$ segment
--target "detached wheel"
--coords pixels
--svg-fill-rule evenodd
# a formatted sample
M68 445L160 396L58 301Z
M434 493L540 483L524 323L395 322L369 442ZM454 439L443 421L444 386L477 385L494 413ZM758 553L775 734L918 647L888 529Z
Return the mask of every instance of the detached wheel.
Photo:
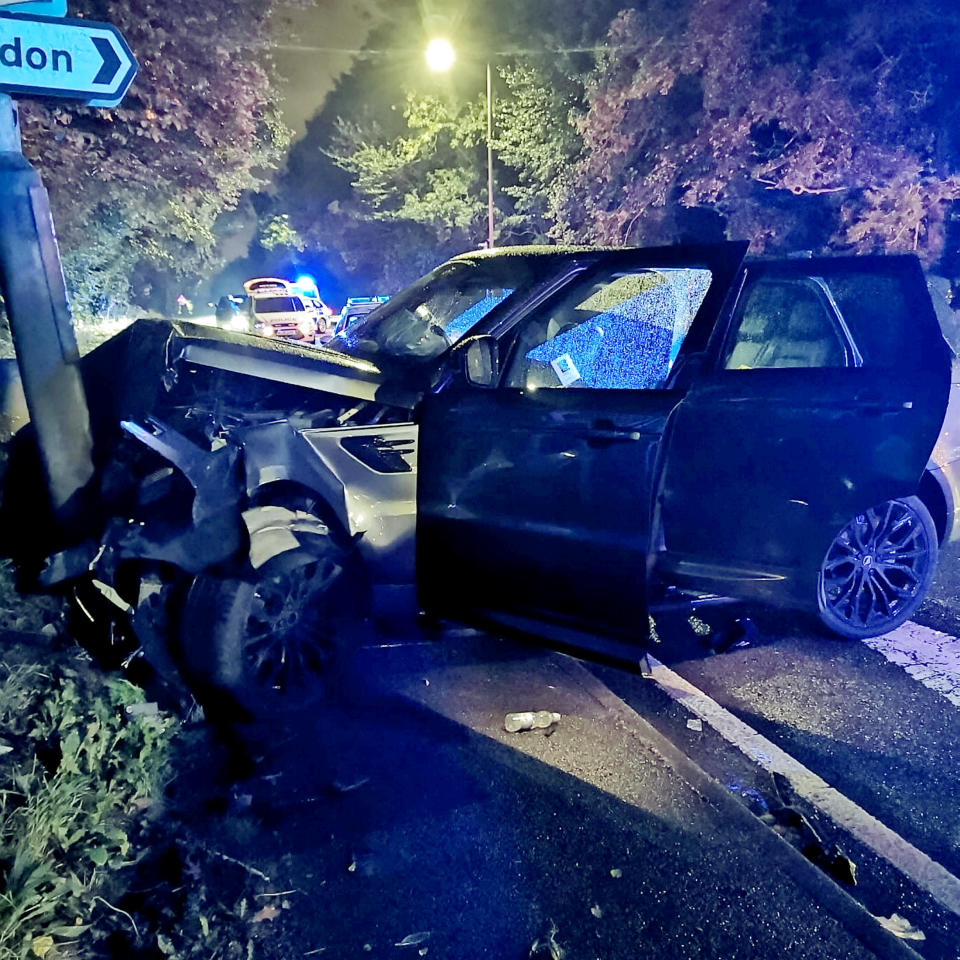
M937 562L938 542L935 526L925 505L916 496L885 502L855 517L841 530L826 553L818 577L818 607L821 620L829 630L845 638L862 639L880 635L893 629L908 619L920 605L930 586Z
M196 577L187 595L181 621L181 653L189 676L204 704L223 713L265 717L299 709L321 698L328 690L339 658L358 634L363 613L363 591L358 562L328 539L275 556L247 578L219 578L203 575Z

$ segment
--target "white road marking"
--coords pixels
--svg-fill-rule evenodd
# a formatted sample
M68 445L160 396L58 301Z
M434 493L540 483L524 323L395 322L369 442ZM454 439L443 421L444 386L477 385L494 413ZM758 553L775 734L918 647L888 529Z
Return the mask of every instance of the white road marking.
M862 641L868 646L883 655L889 661L904 668L906 672L927 687L943 695L955 705L960 707L960 639L908 621L887 635Z
M946 908L960 917L960 879L845 796L776 745L728 711L702 691L651 656L652 678L665 692L765 770L785 776L797 796L803 798L877 854L888 861ZM608 690L604 698L620 700Z

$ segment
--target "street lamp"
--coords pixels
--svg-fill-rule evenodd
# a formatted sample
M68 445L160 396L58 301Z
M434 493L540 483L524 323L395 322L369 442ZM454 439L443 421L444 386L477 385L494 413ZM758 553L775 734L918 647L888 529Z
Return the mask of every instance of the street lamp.
M487 130L486 142L487 152L487 215L488 225L487 248L494 248L494 212L492 144L493 118L492 77L489 60L486 64L486 108ZM432 71L445 72L451 68L456 59L453 47L445 38L434 38L428 45L426 51L427 64Z

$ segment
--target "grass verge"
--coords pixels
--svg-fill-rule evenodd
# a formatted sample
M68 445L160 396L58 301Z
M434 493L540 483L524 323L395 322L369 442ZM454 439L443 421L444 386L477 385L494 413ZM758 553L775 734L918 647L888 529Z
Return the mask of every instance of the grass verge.
M142 829L141 819L158 795L169 770L169 749L176 722L143 702L143 692L125 680L101 675L82 661L36 645L35 656L47 662L0 663L0 727L3 731L0 762L0 960L77 954L64 946L86 934L110 872L134 864L130 834Z

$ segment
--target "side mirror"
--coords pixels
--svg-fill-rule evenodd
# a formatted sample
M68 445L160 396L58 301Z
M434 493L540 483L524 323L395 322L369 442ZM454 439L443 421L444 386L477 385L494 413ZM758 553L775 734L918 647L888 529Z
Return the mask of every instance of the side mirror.
M464 375L467 382L474 386L489 388L495 386L499 377L499 362L498 345L495 338L487 334L482 334L470 338L464 345L462 354Z

